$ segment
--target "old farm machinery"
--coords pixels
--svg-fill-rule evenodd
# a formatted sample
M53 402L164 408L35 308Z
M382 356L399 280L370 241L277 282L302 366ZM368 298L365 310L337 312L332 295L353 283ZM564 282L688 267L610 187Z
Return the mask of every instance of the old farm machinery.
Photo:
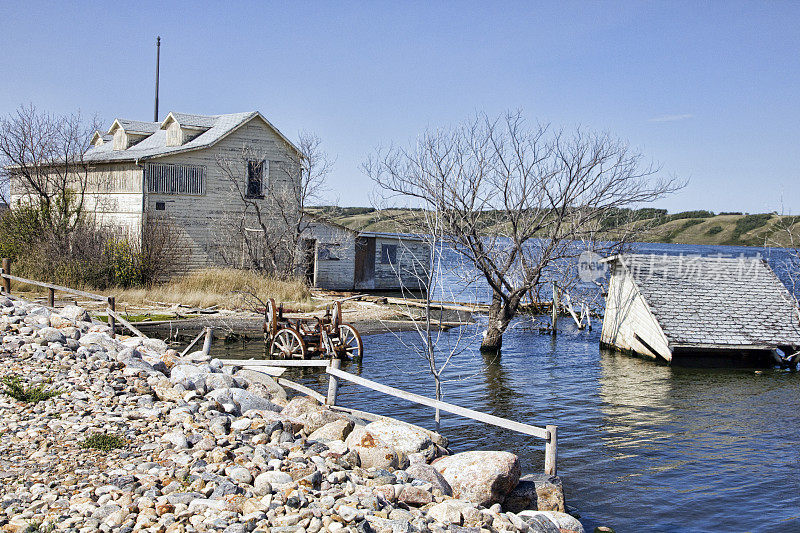
M360 359L363 354L363 343L357 330L351 325L343 322L340 302L335 302L327 308L324 316L291 318L284 317L283 306L276 306L274 299L269 299L266 306L264 329L266 347L270 358L277 359L305 359L310 357L352 359Z

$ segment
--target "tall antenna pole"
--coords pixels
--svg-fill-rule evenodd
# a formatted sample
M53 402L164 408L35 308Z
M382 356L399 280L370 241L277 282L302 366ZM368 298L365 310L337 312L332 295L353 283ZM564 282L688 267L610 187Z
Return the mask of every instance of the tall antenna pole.
M154 122L159 122L159 114L158 110L159 104L159 77L160 55L160 35L157 38L157 58L156 67L155 90L155 99L154 118Z

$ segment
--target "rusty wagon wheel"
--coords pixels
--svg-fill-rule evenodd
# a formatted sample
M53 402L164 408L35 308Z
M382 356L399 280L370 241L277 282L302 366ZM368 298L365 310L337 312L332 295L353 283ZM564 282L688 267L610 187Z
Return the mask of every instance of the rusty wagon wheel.
M305 342L300 334L294 328L283 328L277 332L271 344L270 353L271 358L293 359L297 358L305 360L307 351Z
M334 340L334 347L339 355L352 359L360 359L363 355L363 343L359 333L354 327L348 324L340 324L338 328L338 339Z

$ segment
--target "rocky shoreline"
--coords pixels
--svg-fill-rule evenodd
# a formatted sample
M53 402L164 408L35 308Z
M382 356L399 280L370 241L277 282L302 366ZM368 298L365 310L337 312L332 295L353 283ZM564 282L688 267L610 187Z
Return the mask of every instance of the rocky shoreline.
M56 312L40 305L0 296L0 376L8 393L9 383L19 383L22 391L50 392L27 402L0 393L0 531L63 531L244 532L473 532L522 531L554 533L584 532L578 520L565 513L560 480L541 475L521 476L518 458L509 452L477 451L449 454L446 438L422 428L391 419L369 422L326 407L305 396L292 397L266 374L223 366L221 361L195 352L182 359L160 339L112 336L107 325L93 322L84 308L69 306ZM96 450L94 442L112 443Z

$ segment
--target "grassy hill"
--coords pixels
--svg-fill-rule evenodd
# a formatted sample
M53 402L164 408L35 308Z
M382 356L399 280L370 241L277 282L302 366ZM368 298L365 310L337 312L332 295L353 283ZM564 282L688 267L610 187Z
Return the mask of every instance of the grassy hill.
M690 211L671 214L659 209L643 209L620 213L619 224L640 224L650 227L639 240L649 242L713 245L735 245L762 246L767 238L775 244L788 245L787 240L779 229L792 222L795 235L800 235L800 217L783 216L772 213L759 214L727 213L716 214L708 211ZM410 222L421 215L421 211L412 209L391 209L381 210L365 207L334 207L326 206L311 208L312 212L324 213L338 223L359 231L400 231L411 226ZM615 228L613 223L608 228L610 232Z

